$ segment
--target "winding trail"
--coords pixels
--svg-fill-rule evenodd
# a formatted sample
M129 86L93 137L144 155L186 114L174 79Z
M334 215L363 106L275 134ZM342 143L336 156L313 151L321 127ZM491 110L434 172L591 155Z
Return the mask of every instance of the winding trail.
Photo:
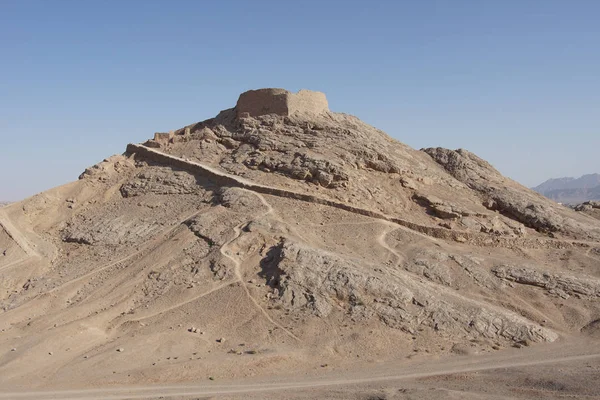
M232 243L236 241L242 234L242 227L247 224L247 221L233 227L235 235L220 248L220 253L233 262L235 267L234 269L236 277L236 282L239 282L250 300L266 319L272 324L279 328L296 341L301 342L299 338L286 328L272 319L270 315L267 312L251 294L246 284L245 284L241 270L241 262L238 258L234 256L234 252L231 248ZM267 211L259 216L258 218L263 218L270 214L274 211L272 207L263 196L256 192L248 191L253 194L256 195L267 208Z
M242 234L242 227L248 222L246 221L233 228L235 235L223 244L219 250L222 255L230 260L234 263L234 267L235 280L224 283L198 295L151 314L145 315L140 318L133 319L129 319L128 322L139 322L168 312L176 309L207 296L224 288L239 283L246 295L259 311L269 322L283 331L289 336L297 341L302 341L291 332L273 319L251 294L244 281L241 271L241 261L237 258L233 256L234 252L231 248L232 243L236 241ZM274 209L266 200L263 196L257 193L249 191L252 194L257 196L263 204L267 207L267 211L257 218L262 218L273 213ZM160 236L163 237L168 234L178 226L197 215L199 211L187 217L176 226ZM102 268L105 269L129 259L142 251L137 252ZM85 278L83 277L77 279Z
M383 247L389 252L393 254L397 259L396 266L398 266L405 257L406 256L402 255L389 245L386 240L387 236L398 229L396 226L391 229L383 232L377 239L378 243Z

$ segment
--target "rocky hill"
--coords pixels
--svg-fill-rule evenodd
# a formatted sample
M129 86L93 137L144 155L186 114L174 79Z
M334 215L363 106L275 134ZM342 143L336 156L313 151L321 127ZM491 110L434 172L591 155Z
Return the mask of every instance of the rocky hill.
M564 178L550 179L532 189L557 202L568 204L576 204L592 200L600 200L600 174L590 174L575 178L570 177Z
M588 215L600 220L600 201L588 201L581 204L573 206L573 209L579 212L582 212Z
M466 150L412 149L352 116L330 112L324 94L305 90L295 94L279 89L263 89L242 94L236 106L211 119L156 135L145 143L128 145L124 154L112 156L84 171L78 180L1 209L0 214L0 269L3 284L0 298L0 381L4 386L29 387L31 374L38 376L37 387L78 382L84 385L183 381L200 377L230 378L378 362L414 356L497 351L507 347L550 342L591 332L600 318L600 221L586 214L570 210L499 174L491 165Z

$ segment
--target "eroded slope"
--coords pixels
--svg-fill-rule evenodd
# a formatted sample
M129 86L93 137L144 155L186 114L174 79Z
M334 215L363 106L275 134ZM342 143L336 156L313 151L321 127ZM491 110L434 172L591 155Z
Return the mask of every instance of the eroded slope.
M233 109L214 119L179 130L167 141L147 141L153 149L131 144L125 154L112 157L85 171L80 180L1 209L0 218L1 273L0 374L3 385L31 385L28 375L40 376L37 386L185 381L205 377L232 377L324 368L443 353L467 354L553 341L562 336L594 335L600 315L600 245L596 240L597 220L551 207L470 154L438 150L425 152L410 149L354 118L343 114L238 116Z

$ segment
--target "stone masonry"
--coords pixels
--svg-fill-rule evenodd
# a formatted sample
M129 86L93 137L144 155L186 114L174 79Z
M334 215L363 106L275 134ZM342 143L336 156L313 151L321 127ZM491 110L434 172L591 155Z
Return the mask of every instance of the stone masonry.
M283 116L289 116L296 113L311 114L321 114L329 111L328 104L325 93L307 90L301 90L297 93L293 93L284 89L270 88L265 89L251 90L241 94L236 105L236 109L238 117L242 116L245 113L253 117L269 114L275 114Z

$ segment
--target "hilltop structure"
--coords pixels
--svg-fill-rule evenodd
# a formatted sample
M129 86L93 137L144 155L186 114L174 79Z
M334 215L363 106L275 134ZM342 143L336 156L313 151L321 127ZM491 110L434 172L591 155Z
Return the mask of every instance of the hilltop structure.
M274 114L282 116L289 116L297 113L308 114L321 114L329 111L328 102L324 93L315 91L305 90L301 90L297 93L293 93L284 89L272 88L264 88L266 89L251 90L241 94L237 102L236 110L239 117L245 113L249 116L254 117L263 115Z

